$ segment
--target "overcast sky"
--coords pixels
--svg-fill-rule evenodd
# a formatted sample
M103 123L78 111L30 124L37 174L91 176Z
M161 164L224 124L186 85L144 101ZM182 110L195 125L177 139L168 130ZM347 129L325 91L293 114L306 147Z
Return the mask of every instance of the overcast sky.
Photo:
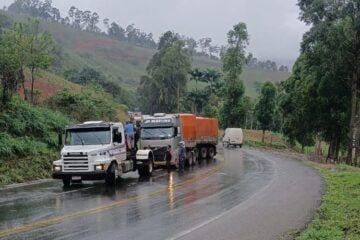
M296 59L299 54L299 48L303 33L308 29L299 19L299 10L296 4L297 0L126 0L53 0L53 5L61 11L62 16L66 15L69 7L74 6L82 10L88 10L97 12L101 18L108 18L124 27L130 24L134 23L136 27L148 33L152 32L156 41L164 31L170 30L199 39L203 37L208 37L212 38L214 44L223 45L226 43L226 34L237 22L246 22L250 39L250 45L247 52L252 52L254 56L264 60L269 59L275 60L281 63L287 63ZM15 0L0 0L0 5L8 5Z

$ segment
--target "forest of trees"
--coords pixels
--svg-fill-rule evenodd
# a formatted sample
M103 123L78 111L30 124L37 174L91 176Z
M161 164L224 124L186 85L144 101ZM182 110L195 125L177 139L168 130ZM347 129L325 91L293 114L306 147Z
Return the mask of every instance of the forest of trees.
M360 3L355 1L322 2L320 7L314 3L307 1L299 0L302 21L312 26L305 34L301 46L301 54L294 65L291 76L287 80L275 85L269 81L259 86L260 96L255 100L245 97L243 83L240 79L240 75L244 66L259 66L271 71L278 69L275 62L268 61L264 62L259 61L250 54L246 55L245 49L249 41L245 23L238 23L228 34L228 43L221 57L223 64L223 72L216 74L217 93L210 94L207 90L197 90L186 93L186 89L181 89L182 102L180 110L185 111L190 111L206 115L218 116L222 127L237 126L260 129L264 132L268 130L280 132L285 135L291 144L299 143L302 148L324 141L329 144L327 158L342 162L346 157L346 164L359 165L358 159L360 152L360 122L358 116L359 109L358 104L358 78L360 66ZM148 68L150 76L144 76L139 91L145 95L151 95L152 90L146 87L151 80L155 88L159 86L173 88L173 95L176 95L176 83L170 80L166 83L160 83L156 81L157 76L161 80L171 78L160 76L158 71L152 71L155 65L160 66L163 60L154 58ZM190 80L201 81L206 82L206 72L193 68L190 72ZM168 106L166 110L176 111L175 98L172 105L168 102L159 103L154 100L146 99L150 106ZM184 40L175 35L176 41L182 41L183 50L177 53L187 56L191 55ZM203 52L207 54L205 45L212 41L208 39L203 41ZM288 71L287 66L280 66L281 71ZM162 40L174 35L163 35ZM189 71L187 63L183 72ZM215 111L205 111L209 106ZM166 73L171 77L172 71ZM160 70L166 72L165 67ZM165 56L166 52L160 53Z
M301 47L301 55L297 60L290 78L282 84L282 108L284 116L284 133L292 139L297 141L304 145L312 145L315 138L322 139L329 143L328 157L336 160L347 155L347 163L356 165L359 154L359 124L358 115L359 111L358 104L358 93L359 89L358 80L360 61L360 2L355 0L343 1L315 1L299 0L298 4L301 11L301 20L312 27L305 33ZM355 157L353 154L356 146Z
M337 160L347 158L347 164L356 164L360 152L353 149L359 149L360 122L358 118L358 78L360 66L360 50L359 5L356 1L334 2L322 2L320 7L308 1L299 0L302 20L311 26L310 30L304 34L300 56L293 67L291 76L287 80L275 85L269 82L259 85L259 99L250 99L244 95L245 89L240 77L244 66L265 69L269 71L290 71L286 66L278 66L274 61L260 61L250 53L246 53L246 48L249 42L246 25L242 23L237 24L228 33L228 45L221 47L211 46L212 38L204 38L197 41L170 31L163 34L156 44L152 39L152 35L143 33L132 24L124 29L115 23L109 24L108 18L103 21L110 37L140 45L149 47L158 49L147 66L147 75L142 77L138 90L144 112L193 112L206 116L218 116L223 127L236 126L281 132L286 136L291 144L299 143L302 147L311 146L320 141L329 142L328 158ZM39 68L46 68L50 65L53 46L51 38L47 33L38 31L38 21L34 20L28 24L13 24L11 31L1 31L1 91L2 103L5 104L23 81L23 70L27 68L34 72ZM83 31L102 32L98 25L100 17L95 13L81 11L72 6L65 20L51 5L51 1L19 0L10 6L9 10L17 12L26 12L49 21L60 22ZM94 69L70 69L66 77L75 83L97 85L109 92L122 90L109 82ZM223 63L222 73L211 69L201 70L192 67L192 57L195 53L212 58L219 58ZM190 91L186 88L188 81L194 81L196 88ZM8 19L1 17L0 22L3 26L11 27ZM33 102L33 89L28 96ZM198 88L200 81L204 87Z

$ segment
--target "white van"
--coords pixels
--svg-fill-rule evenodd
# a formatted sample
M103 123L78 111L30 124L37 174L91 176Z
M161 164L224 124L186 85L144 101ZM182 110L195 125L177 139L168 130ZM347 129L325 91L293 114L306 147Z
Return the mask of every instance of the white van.
M227 146L228 147L231 145L237 147L235 146L239 146L241 149L243 142L243 132L241 128L227 128L225 131L223 139L223 146Z

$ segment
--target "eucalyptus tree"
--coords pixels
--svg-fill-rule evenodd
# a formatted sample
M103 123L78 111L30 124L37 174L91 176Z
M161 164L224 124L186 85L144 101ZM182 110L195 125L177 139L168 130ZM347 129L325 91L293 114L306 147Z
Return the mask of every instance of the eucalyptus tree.
M265 131L267 130L271 130L274 121L274 117L276 104L276 87L271 83L272 82L266 81L262 87L258 102L255 107L256 114L258 122L260 123L260 127L263 132L262 138L262 142L264 142L265 135Z
M339 150L340 144L344 130L348 131L347 137L348 141L348 163L352 162L353 143L356 130L355 125L358 106L357 107L358 93L358 80L360 61L360 3L358 0L338 1L319 1L297 0L301 11L301 19L312 27L305 35L302 45L302 51L305 56L307 62L306 66L314 80L317 80L319 97L327 108L325 111L330 119L321 118L327 127L336 126L338 129L336 136L331 136L332 129L328 128L325 132L326 138L338 139L334 144L335 156ZM336 125L330 124L331 120L336 122ZM347 127L344 127L346 121L348 121ZM335 105L326 104L330 102Z
M188 79L188 73L191 68L191 64L190 57L185 48L185 45L183 41L179 40L178 35L170 31L166 32L160 39L157 52L153 55L147 67L148 77L142 77L143 81L139 89L139 93L143 96L145 100L154 100L152 96L145 95L150 90L145 88L148 86L151 90L152 94L156 97L154 104L155 105L152 109L157 111L172 112L181 110L181 101L186 95L186 86Z
M279 106L281 110L283 119L282 130L283 134L287 137L292 145L295 145L296 141L302 145L302 152L305 146L310 146L314 144L314 136L320 131L318 123L321 115L319 100L316 93L317 91L313 81L311 81L306 68L304 55L298 58L298 59L294 65L292 75L285 81L281 82L279 89Z
M51 63L52 59L51 54L54 47L54 43L51 35L47 32L41 32L39 25L39 20L31 20L28 26L28 30L26 32L28 57L26 65L30 70L31 74L31 86L30 99L31 103L34 103L34 92L35 74L38 69L45 69L49 67Z
M245 89L243 83L240 79L241 73L246 60L245 53L245 49L248 44L248 35L246 25L245 23L238 23L227 34L228 38L228 43L229 45L223 57L223 70L224 74L225 86L224 100L223 105L220 111L220 115L221 123L223 127L232 126L236 126L243 124L245 112L243 101L243 97Z

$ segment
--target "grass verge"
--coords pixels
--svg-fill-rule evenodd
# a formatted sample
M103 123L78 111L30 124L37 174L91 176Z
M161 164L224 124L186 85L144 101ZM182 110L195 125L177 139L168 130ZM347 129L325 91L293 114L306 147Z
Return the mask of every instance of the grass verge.
M318 210L313 221L309 225L309 226L294 239L298 240L337 240L344 239L351 240L360 239L360 170L346 165L338 165L332 168L326 167L323 165L312 163L311 164L321 175L324 179L326 185L326 189L321 207Z

